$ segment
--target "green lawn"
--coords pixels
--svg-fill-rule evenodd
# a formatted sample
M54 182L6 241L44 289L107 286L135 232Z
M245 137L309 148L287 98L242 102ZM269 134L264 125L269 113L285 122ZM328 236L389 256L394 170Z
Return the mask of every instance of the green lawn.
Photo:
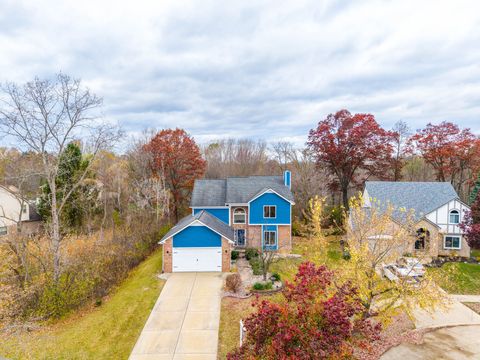
M293 244L292 253L302 255L302 257L298 259L290 258L281 260L271 265L270 272L276 272L280 274L283 280L292 280L298 269L299 264L304 261L311 261L317 264L322 264L326 263L330 268L340 267L343 261L340 243L340 238L336 236L327 237L328 242L327 259L322 258L324 243L321 241L309 240L305 238L298 237L294 237Z
M100 307L81 311L40 330L2 338L0 342L0 355L11 359L127 359L163 286L163 281L159 280L156 275L161 271L163 250L159 249L145 261L132 271L129 276Z
M430 268L428 270L432 275L437 283L439 285L448 292L454 294L473 294L480 295L480 264L454 263L448 263L439 268Z

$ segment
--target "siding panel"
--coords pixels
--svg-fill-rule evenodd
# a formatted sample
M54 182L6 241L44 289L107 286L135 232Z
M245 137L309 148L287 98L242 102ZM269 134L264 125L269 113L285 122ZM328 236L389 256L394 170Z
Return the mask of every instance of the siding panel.
M287 201L274 193L265 193L250 203L249 224L290 224L290 218L291 204ZM263 205L276 205L276 218L263 218Z
M208 228L204 226L191 226L186 228L177 234L173 236L173 247L220 247L222 244L221 240L221 236Z
M204 210L210 214L216 217L222 221L227 224L229 224L229 209L227 208L194 208L193 211L193 215L194 215Z

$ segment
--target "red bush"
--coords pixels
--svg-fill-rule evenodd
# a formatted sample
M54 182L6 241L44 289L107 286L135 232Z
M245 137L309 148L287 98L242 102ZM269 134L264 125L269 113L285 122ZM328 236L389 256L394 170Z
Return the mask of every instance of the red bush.
M293 283L288 283L283 293L286 301L276 303L266 300L257 300L254 304L258 310L245 320L246 337L242 346L227 356L229 360L245 359L336 359L351 358L355 346L367 347L369 342L378 338L381 326L372 324L369 320L362 317L362 305L355 289L349 283L339 287L333 285L334 273L323 266L317 267L309 261L300 265L298 272Z

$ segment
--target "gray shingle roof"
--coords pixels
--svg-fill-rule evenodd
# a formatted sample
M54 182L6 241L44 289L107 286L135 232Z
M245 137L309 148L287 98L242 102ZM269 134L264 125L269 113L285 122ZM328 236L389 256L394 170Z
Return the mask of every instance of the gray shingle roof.
M191 206L225 206L226 192L226 180L224 179L218 180L214 179L210 179L206 180L202 179L203 180L196 180L194 184L194 188L192 194L191 202Z
M252 176L248 177L230 177L226 179L218 180L199 180L195 181L194 189L192 194L191 207L223 206L227 203L246 203L256 195L265 190L271 189L290 201L295 201L291 191L283 182L283 176Z
M201 211L194 215L188 215L183 218L173 227L169 231L160 241L160 243L169 238L174 234L179 232L187 227L195 221L198 220L208 227L222 235L224 237L234 242L234 232L232 228L225 223L214 216L205 211Z
M391 204L395 209L404 208L408 211L412 208L415 212L415 218L419 220L426 215L431 212L450 201L459 197L451 184L447 182L399 182L377 181L368 181L364 184L369 197L376 200L382 208ZM392 216L401 218L401 212L397 212Z

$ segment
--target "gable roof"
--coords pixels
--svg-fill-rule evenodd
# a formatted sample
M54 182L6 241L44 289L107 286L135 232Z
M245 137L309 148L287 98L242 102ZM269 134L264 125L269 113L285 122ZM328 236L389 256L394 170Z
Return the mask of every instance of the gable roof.
M393 216L400 220L405 216L404 212L398 210L404 207L407 211L411 209L415 211L414 216L416 220L419 220L436 209L452 200L459 198L451 183L447 182L399 182L377 181L366 181L365 188L369 197L379 203L380 207L386 208L389 204L395 208Z
M289 187L285 186L283 180L283 176L251 176L247 177L230 177L226 179L218 180L212 180L208 179L195 181L194 188L192 195L191 206L194 207L223 206L227 204L246 204L255 196L266 189L270 189L277 193L284 198L293 203L294 199L293 195Z
M163 243L169 238L180 232L196 221L198 221L215 232L224 237L234 243L234 232L232 228L218 218L203 210L194 215L188 215L181 219L175 226L170 229L167 233L158 243Z
M192 207L199 206L205 207L212 206L225 206L226 192L226 180L224 179L216 180L218 179L202 179L200 180L195 180L193 192L192 191L191 205Z

